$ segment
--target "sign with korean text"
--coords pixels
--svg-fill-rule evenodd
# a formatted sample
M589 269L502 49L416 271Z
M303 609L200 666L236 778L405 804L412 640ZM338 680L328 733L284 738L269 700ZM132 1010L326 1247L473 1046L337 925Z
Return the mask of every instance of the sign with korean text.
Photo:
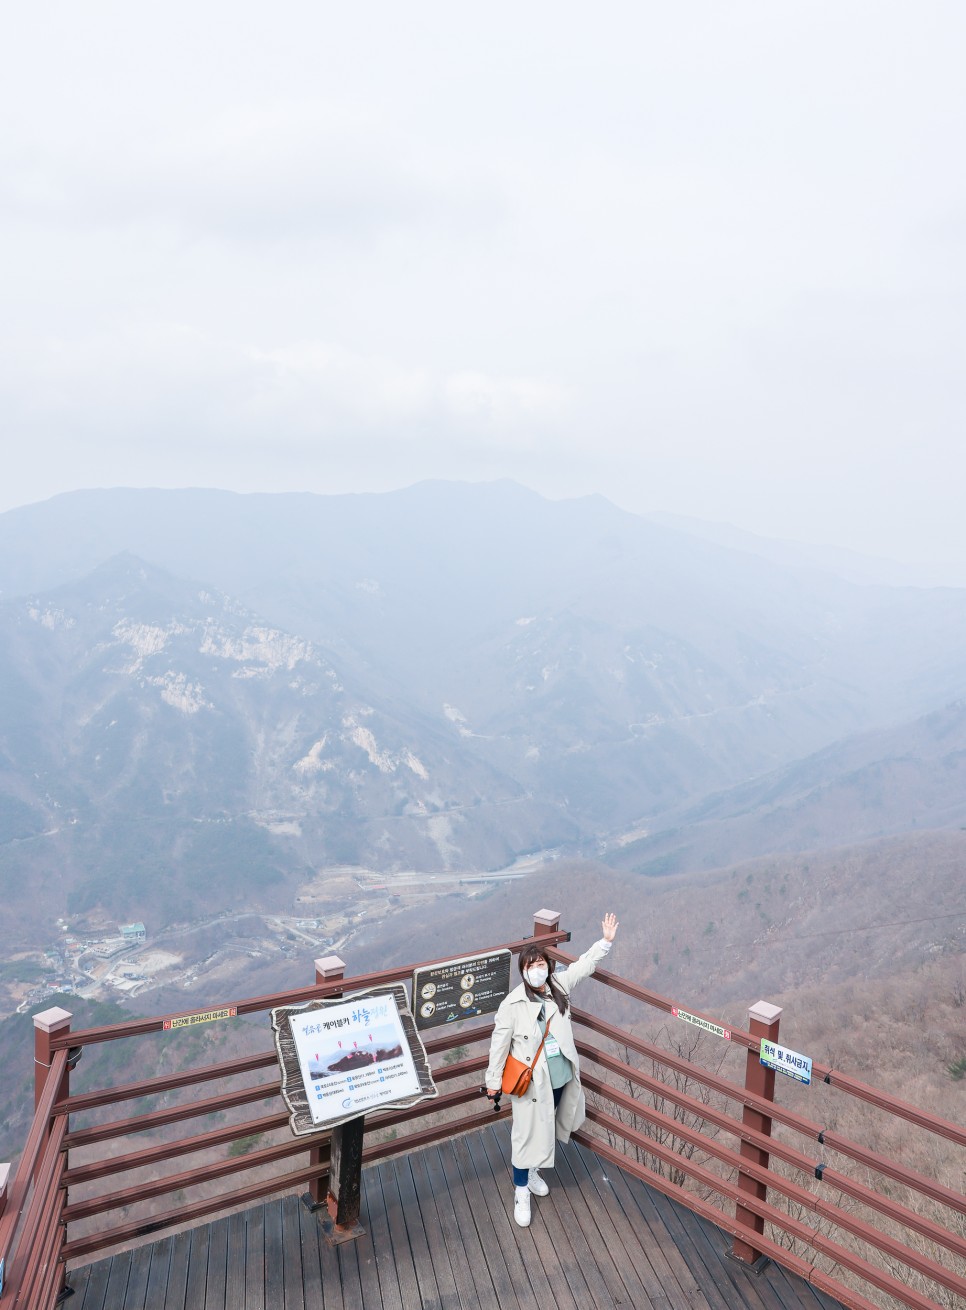
M197 1025L237 1017L237 1007L226 1007L221 1009L170 1017L163 1020L163 1031L170 1031L193 1027Z
M787 1075L806 1085L811 1084L812 1059L775 1043L762 1037L759 1060L761 1065Z
M717 1036L722 1037L727 1040L731 1041L731 1030L718 1025L710 1021L680 1009L672 1005L671 1015L691 1025Z
M495 1011L509 991L512 953L507 948L484 956L464 957L414 971L412 985L413 1009L417 1026L421 1029L463 1020Z
M424 1047L419 1038L403 985L397 984L340 998L275 1009L271 1012L282 1073L282 1094L290 1110L290 1122L295 1135L306 1135L382 1108L402 1108L437 1094Z

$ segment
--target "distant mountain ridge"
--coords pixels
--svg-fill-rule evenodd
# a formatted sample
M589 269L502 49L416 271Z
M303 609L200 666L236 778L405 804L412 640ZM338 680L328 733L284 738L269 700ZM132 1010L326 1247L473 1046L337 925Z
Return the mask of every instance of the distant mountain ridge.
M392 870L493 870L540 849L591 850L615 832L711 822L702 799L745 786L847 737L911 719L966 695L966 592L863 586L779 565L622 512L599 497L553 503L508 482L475 486L428 483L386 496L238 496L220 492L107 491L78 493L0 516L0 884L27 903L26 878L40 879L53 900L95 901L120 880L132 910L146 894L173 907L212 897L265 895L272 878L287 885L335 862Z
M966 700L958 700L932 713L889 729L855 735L780 769L666 815L652 833L632 841L616 843L604 857L613 867L653 874L717 868L769 854L831 849L853 843L936 829L966 829Z

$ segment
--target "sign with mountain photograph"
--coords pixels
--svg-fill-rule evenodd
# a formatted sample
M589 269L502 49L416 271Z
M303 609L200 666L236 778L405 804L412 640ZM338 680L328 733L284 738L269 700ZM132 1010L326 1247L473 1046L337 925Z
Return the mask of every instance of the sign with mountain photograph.
M419 1037L402 984L354 993L348 997L273 1009L272 1018L282 1075L282 1095L291 1111L290 1122L295 1135L305 1135L342 1123L379 1108L402 1108L437 1094L426 1053Z

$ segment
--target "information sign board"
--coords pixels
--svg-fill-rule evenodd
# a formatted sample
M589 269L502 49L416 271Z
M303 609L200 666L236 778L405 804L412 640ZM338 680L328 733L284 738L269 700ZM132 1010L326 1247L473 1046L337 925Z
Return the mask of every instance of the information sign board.
M806 1085L811 1084L812 1059L808 1057L762 1038L760 1049L760 1064L789 1076Z
M672 1005L672 1015L677 1018L691 1025L730 1041L731 1037L731 1030L718 1025L712 1022L680 1009Z
M414 971L412 985L413 1007L417 1027L421 1029L464 1020L495 1011L509 990L512 953L508 948L484 956L464 957Z
M437 1095L426 1052L418 1035L403 985L371 989L337 999L313 1001L300 1006L278 1007L271 1012L282 1074L282 1095L289 1107L292 1131L303 1136L342 1123L378 1108L402 1108Z

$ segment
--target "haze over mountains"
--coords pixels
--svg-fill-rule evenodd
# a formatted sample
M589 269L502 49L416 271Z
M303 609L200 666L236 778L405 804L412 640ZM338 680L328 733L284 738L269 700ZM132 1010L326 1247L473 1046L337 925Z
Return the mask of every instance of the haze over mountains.
M966 591L861 585L816 569L781 564L676 527L627 515L599 497L552 503L518 486L428 483L387 495L333 497L128 490L75 493L0 516L0 888L24 920L110 901L116 913L182 918L189 908L243 899L259 902L334 863L385 870L495 870L534 850L601 851L627 868L656 872L963 821L961 771L966 725Z

